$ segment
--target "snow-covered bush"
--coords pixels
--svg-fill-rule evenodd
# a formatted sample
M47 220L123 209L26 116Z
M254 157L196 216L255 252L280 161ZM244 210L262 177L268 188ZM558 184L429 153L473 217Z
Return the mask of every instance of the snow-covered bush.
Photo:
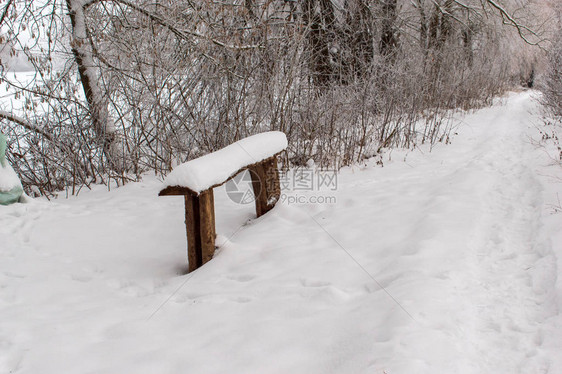
M6 42L22 47L37 72L32 83L21 84L0 64L0 80L16 92L24 108L17 118L5 113L10 108L0 108L0 129L10 136L11 161L28 192L43 194L66 188L72 193L91 183L124 182L150 170L165 175L176 164L221 148L241 138L264 131L277 130L286 133L290 144L285 162L300 166L312 158L320 166L337 168L372 156L383 148L447 141L446 115L457 108L468 109L490 103L492 98L506 90L510 81L510 65L516 58L504 48L502 24L509 9L488 2L468 1L469 7L451 0L326 1L322 0L293 1L269 0L200 2L161 0L117 1L43 1L21 0L18 7L6 5ZM512 16L508 18L519 31L525 31Z
M562 78L562 25L559 19L559 28L547 52L546 70L541 80L540 89L542 93L541 101L545 110L544 121L544 126L540 131L542 138L542 143L546 151L551 157L562 165ZM561 14L562 6L558 9L559 18Z
M548 63L547 72L541 89L543 93L543 102L545 106L549 111L551 115L558 118L558 120L562 121L562 36L559 35L553 42L548 54Z

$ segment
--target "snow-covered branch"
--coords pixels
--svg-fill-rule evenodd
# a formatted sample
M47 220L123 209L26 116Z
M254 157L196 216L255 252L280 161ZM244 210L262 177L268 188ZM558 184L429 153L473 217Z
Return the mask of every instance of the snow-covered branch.
M30 131L41 135L52 142L54 139L50 133L46 132L35 124L28 121L12 113L4 111L0 111L0 119L5 119L12 122L17 124Z
M238 45L230 44L194 31L180 28L177 27L163 17L148 10L128 0L89 0L84 5L84 9L86 9L92 5L103 2L111 2L120 4L126 6L147 17L170 30L173 33L180 39L189 40L194 37L200 39L205 40L224 48L234 50L247 50L260 48L264 47L260 44L256 44Z
M0 25L1 27L4 23L4 19L5 20L8 14L9 9L12 4L13 4L14 0L8 0L7 4L5 5L1 15L0 18Z
M484 0L499 12L503 19L507 19L507 24L512 26L516 29L518 34L524 42L530 45L536 46L540 46L540 43L544 40L534 41L530 41L525 34L525 32L536 37L540 37L537 33L529 27L521 23L517 20L503 7L494 0Z

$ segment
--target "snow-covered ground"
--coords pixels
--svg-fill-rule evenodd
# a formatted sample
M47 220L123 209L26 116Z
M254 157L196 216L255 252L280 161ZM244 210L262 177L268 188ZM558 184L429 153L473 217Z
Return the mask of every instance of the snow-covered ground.
M505 103L464 117L451 146L439 145L430 153L423 149L386 153L383 167L373 164L342 170L330 204L280 204L271 212L256 220L252 205L236 205L228 199L223 186L215 190L219 250L212 261L186 276L186 242L182 197L156 197L163 184L153 177L109 192L102 187L73 198L0 207L0 373L405 373L443 373L507 374L562 373L562 320L558 312L562 295L562 283L559 279L562 250L562 213L552 214L562 175L560 167L553 167L544 149L533 146L540 120L531 92L512 94Z

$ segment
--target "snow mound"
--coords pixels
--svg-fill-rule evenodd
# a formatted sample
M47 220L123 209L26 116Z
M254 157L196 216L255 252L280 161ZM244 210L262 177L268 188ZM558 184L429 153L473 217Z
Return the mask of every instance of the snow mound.
M6 144L6 140L3 134L0 133L0 204L3 205L17 201L21 195L23 191L21 183L17 175L5 158Z
M15 188L22 188L21 183L16 173L9 164L6 163L5 167L0 164L0 192L7 192Z
M185 187L197 193L204 191L214 186L223 182L234 175L241 169L245 167L262 161L286 149L288 144L286 136L284 133L277 131L270 131L245 138L230 145L220 150L187 162L180 165L173 169L164 182L166 187L175 186Z

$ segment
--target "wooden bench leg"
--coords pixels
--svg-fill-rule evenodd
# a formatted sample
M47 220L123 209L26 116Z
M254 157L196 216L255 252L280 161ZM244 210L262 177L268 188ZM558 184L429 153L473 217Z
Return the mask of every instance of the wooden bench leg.
M280 179L278 167L277 157L275 156L265 161L263 166L266 179L266 193L268 208L268 210L272 209L280 198L281 192L280 183Z
M261 163L252 166L249 170L251 175L252 180L252 184L255 200L256 215L259 217L267 212L267 203L265 183L265 175L264 170Z
M202 265L209 261L213 258L215 250L215 244L216 234L215 221L214 198L214 194L212 188L200 194L199 198L200 226L201 249L202 257Z
M215 225L214 198L213 189L202 192L199 196L191 195L185 195L185 206L186 226L188 246L188 252L189 272L193 271L213 258L215 247L215 238L216 236Z
M280 198L280 187L279 174L276 157L273 157L255 165L250 168L252 179L252 184L255 196L256 212L257 217L259 217L272 209Z

